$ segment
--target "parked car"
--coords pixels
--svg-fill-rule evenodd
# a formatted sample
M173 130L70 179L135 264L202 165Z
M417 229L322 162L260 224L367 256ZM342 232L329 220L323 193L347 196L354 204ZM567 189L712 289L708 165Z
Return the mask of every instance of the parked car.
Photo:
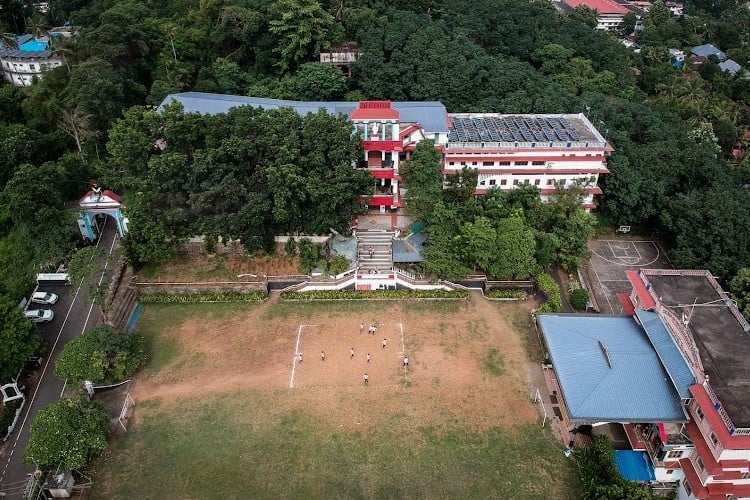
M44 362L44 358L40 356L31 356L26 360L25 367L30 370L34 370L40 368Z
M59 298L57 294L49 292L38 291L38 292L33 293L31 298L31 302L36 303L50 305L55 304Z
M54 312L50 309L35 309L31 310L25 310L25 317L35 323L44 323L51 322L54 317Z

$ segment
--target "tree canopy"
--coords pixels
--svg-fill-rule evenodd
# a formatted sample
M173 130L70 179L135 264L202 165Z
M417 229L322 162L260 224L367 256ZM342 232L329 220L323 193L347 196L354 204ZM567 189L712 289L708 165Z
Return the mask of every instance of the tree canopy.
M70 385L77 385L87 381L107 384L121 381L131 374L145 362L145 354L142 336L135 334L127 335L118 333L106 326L99 326L79 335L74 339L67 343L58 357L55 366L55 376L62 380L67 380Z
M61 398L39 411L31 425L29 441L23 459L26 464L61 470L81 469L95 456L106 448L106 439L110 424L108 414L102 404L91 402L84 398Z
M6 383L20 371L28 357L34 355L40 347L40 339L33 324L24 315L21 309L7 297L0 295L0 385Z

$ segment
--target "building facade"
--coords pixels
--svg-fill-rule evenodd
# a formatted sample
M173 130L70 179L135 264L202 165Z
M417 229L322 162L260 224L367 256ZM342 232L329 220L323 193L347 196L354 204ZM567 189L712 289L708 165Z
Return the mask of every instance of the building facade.
M731 299L708 271L676 270L641 270L627 275L634 287L630 297L634 307L654 310L667 326L672 339L686 359L697 381L689 387L690 397L683 400L689 419L684 432L693 446L679 454L666 454L674 471L678 469L682 477L678 491L678 499L750 499L750 375L750 367L746 364L750 356L750 326Z
M606 160L612 149L607 141L583 114L536 115L509 115L478 113L449 114L441 102L400 102L378 101L344 102L306 102L189 92L167 96L161 106L177 101L182 104L186 112L212 114L225 112L233 107L246 105L268 109L291 107L302 115L324 109L331 114L345 114L352 123L352 131L362 139L364 154L357 167L367 169L373 178L373 191L363 196L362 201L380 213L396 212L402 207L405 193L400 183L399 166L409 159L417 144L424 140L432 140L441 154L441 167L444 175L460 172L464 167L476 169L479 173L475 194L482 195L491 189L512 190L524 185L534 185L540 189L542 199L546 201L560 189L578 186L583 189L585 208L595 208L594 196L601 193L598 183L599 175L607 173Z
M49 43L47 39L36 39L29 35L24 35L17 38L17 48L13 47L0 46L0 65L4 78L13 85L19 87L32 85L35 77L40 78L44 70L58 67L63 64L61 56L49 49Z
M750 499L750 366L750 326L731 299L707 270L653 270L626 271L633 292L618 296L629 316L542 314L536 319L551 361L544 371L548 386L556 401L562 398L560 424L566 440L575 441L568 431L584 426L607 429L606 435L624 437L615 443L616 449L642 453L651 472L646 480L654 486L676 489L678 500Z

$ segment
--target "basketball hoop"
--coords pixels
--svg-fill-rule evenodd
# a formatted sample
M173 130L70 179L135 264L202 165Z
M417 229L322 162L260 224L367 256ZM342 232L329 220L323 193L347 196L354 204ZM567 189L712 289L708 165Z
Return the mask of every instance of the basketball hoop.
M624 234L630 232L631 228L631 226L627 226L623 225L617 229L617 232Z

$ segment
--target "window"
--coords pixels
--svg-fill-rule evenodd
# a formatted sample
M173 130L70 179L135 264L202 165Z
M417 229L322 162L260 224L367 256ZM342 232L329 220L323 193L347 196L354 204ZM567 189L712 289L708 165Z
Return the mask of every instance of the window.
M532 161L532 165L538 166L545 165L545 162L543 161Z
M507 185L507 179L501 179L500 185L504 186Z
M672 469L667 469L666 472L667 475L669 475L673 474L674 470Z
M471 163L473 164L471 165L475 166L479 163L475 161Z
M704 420L705 416L700 407L696 407L696 413L700 421Z
M455 162L452 161L450 162L449 163L450 166L454 166Z
M705 465L701 457L699 455L696 460L696 464L697 464L701 472L705 470Z
M29 66L30 70L35 70L35 64L30 64Z
M483 186L487 183L486 182L485 180L481 180L480 182L479 180L479 185L482 186Z
M714 432L711 432L709 437L714 446L717 446L719 442Z
M539 186L541 181L539 180L541 179L535 179L534 184L535 186Z
M514 179L513 181L513 185L516 186L519 184L519 180L518 179Z
M528 161L516 161L515 164L517 166L524 166L528 165Z
M496 179L490 179L489 184L492 186L496 185Z
M741 479L745 480L750 479L750 472L742 472L741 475Z
M666 458L669 459L678 459L682 457L682 452L683 451L679 450L668 451Z
M509 161L501 161L497 163L499 164L497 165L502 166L510 166L511 164L511 162Z
M686 478L683 482L683 485L686 492L688 496L692 495L692 489L689 484Z
M548 179L547 178L546 185L550 186L554 184L555 180L553 179Z
M485 166L494 166L494 162L488 161L483 161L482 165Z
M528 185L530 181L528 180L530 179L524 179L523 183L526 185Z
M462 166L466 166L466 162L461 162L460 165Z

